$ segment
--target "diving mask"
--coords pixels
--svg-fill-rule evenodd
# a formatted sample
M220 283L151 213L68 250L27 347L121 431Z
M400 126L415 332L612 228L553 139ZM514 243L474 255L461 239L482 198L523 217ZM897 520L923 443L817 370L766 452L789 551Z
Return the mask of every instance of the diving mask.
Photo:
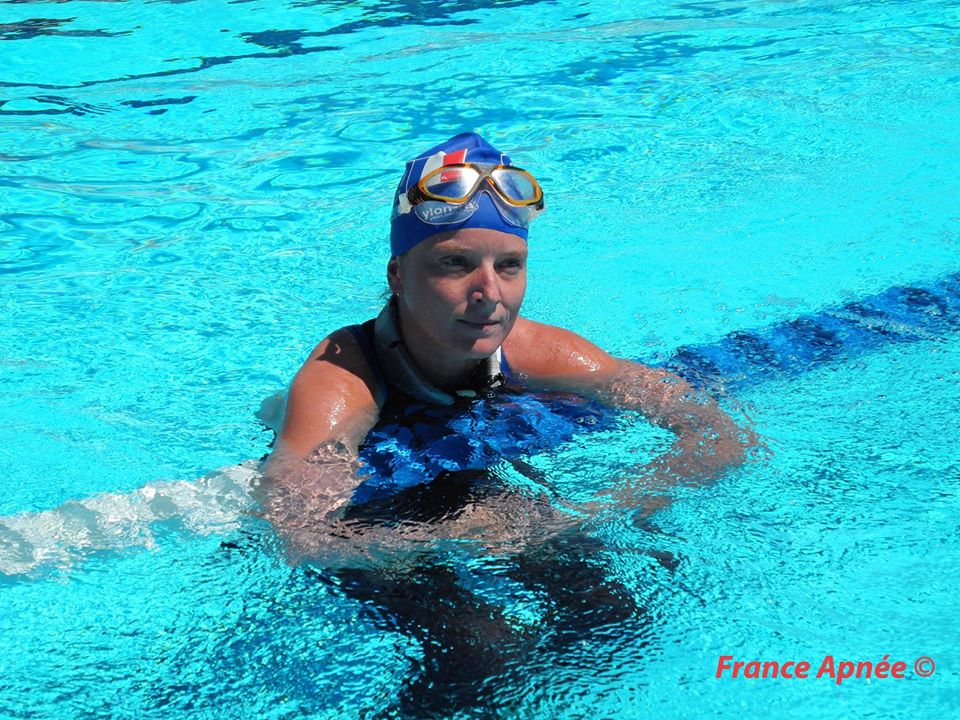
M439 167L426 175L406 192L399 195L394 210L393 217L412 212L423 222L432 225L444 225L463 222L471 218L480 206L480 193L484 192L491 198L504 221L516 227L526 228L545 208L542 190L535 178L525 170L510 165L477 163L458 163Z

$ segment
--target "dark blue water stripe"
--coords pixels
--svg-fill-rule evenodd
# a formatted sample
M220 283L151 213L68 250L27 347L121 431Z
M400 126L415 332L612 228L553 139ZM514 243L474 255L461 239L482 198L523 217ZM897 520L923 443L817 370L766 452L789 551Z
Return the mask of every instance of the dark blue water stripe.
M775 377L793 376L828 362L847 360L890 344L942 339L960 329L960 272L946 276L928 287L895 286L879 294L753 331L738 330L713 343L680 347L664 365L699 386L721 386L735 390Z

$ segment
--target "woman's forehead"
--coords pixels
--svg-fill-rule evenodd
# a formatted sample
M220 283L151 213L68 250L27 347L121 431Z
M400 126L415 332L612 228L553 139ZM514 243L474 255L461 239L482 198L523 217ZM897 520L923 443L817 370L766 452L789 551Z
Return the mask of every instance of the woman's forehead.
M527 245L526 241L512 234L484 228L467 228L456 231L443 233L433 236L423 243L424 250L428 252L446 252L456 249L464 251L501 253L506 252L525 252Z

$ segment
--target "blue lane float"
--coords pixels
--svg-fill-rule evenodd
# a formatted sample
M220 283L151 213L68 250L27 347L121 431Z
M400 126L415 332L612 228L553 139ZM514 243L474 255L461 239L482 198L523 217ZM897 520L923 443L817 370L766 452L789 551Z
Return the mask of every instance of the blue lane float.
M929 286L895 286L873 296L850 302L753 331L735 330L714 343L680 347L663 365L699 387L718 388L736 392L769 379L794 376L829 362L847 361L890 344L941 340L960 329L960 272L946 276Z

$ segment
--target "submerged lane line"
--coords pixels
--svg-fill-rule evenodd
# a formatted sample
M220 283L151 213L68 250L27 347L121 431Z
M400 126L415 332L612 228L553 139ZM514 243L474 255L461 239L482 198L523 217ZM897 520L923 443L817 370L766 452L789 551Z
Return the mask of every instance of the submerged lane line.
M795 376L830 362L842 362L896 343L942 340L960 330L960 272L943 277L929 286L895 286L879 294L752 331L733 331L714 343L679 347L664 366L697 385L739 391L767 380ZM83 500L68 502L52 510L17 514L0 518L0 576L23 576L45 566L64 567L97 551L154 546L152 524L171 520L196 533L205 534L233 529L253 508L253 492L260 480L259 461L249 460L213 472L196 481L163 481L151 483L132 493L102 493Z
M960 272L946 276L928 286L895 286L875 295L809 314L753 331L733 331L714 343L680 347L663 365L698 386L726 388L736 392L769 379L793 377L826 363L845 361L882 348L889 344L944 340L953 333L960 331Z

